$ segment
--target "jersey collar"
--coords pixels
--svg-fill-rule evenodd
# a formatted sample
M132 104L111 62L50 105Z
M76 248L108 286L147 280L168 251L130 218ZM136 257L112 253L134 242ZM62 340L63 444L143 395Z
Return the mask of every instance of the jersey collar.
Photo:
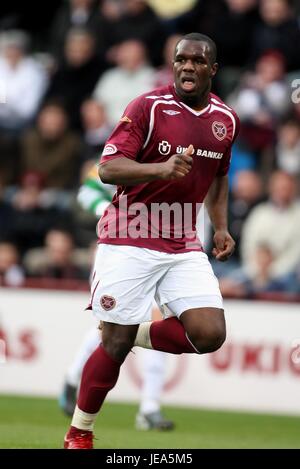
M175 96L180 104L181 105L187 109L188 111L197 116L199 116L204 114L209 110L211 106L211 102L210 101L211 97L209 95L209 103L205 108L200 111L197 111L193 109L192 108L181 101L179 101L178 96L176 92L175 86L175 82L173 85Z

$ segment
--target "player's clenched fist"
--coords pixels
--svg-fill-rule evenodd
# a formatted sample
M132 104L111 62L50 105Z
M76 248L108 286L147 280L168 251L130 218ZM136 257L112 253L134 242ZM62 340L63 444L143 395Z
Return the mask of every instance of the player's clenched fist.
M176 154L172 155L167 161L161 164L161 179L169 180L182 178L187 175L190 171L192 167L193 161L192 155L194 151L194 147L190 144L184 153L180 155Z

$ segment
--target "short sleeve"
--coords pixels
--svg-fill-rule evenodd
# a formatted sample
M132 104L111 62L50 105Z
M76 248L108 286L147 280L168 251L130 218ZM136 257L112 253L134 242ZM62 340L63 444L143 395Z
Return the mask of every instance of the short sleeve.
M235 114L234 113L235 124L235 128L233 137L231 142L228 148L221 161L217 174L219 176L226 176L229 170L231 160L232 152L232 147L239 133L240 127L240 121L237 115Z
M116 158L121 157L125 157L136 161L138 155L142 148L146 140L149 128L149 110L145 98L141 96L132 101L125 110L119 122L108 139L106 143L101 157L100 164L103 164Z

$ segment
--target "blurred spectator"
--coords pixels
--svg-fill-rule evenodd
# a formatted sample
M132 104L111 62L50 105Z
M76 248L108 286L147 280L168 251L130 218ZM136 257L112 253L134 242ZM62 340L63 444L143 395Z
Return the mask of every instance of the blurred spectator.
M218 61L221 66L233 66L242 67L247 63L253 38L255 28L258 22L257 0L225 0L223 3L223 10L221 14L215 16L212 30L210 32L216 43L218 52Z
M258 22L257 0L226 0L219 3L224 7L218 14L213 16L213 22L208 34L212 36L216 42L218 53L218 60L220 67L215 80L215 86L219 94L224 98L236 87L240 78L242 67L246 66L249 60L249 55L252 43L254 32Z
M189 11L195 4L197 0L163 0L165 1L157 0L148 0L147 4L148 3L154 10L160 18L167 19L175 18Z
M267 50L274 49L280 51L285 58L288 71L300 69L300 56L297 45L300 44L300 27L293 9L291 0L260 0L259 5L259 9L261 18L261 22L257 27L253 36L252 57L254 61Z
M81 107L81 113L83 132L83 139L84 143L83 154L83 160L98 159L101 154L107 138L113 129L108 123L106 114L103 105L95 100L89 99L84 101Z
M182 31L181 23L187 20L185 18L189 18L198 0L167 0L163 1L159 0L147 0L147 2L154 11L159 18L165 32L167 36L175 34ZM189 32L194 29L193 28L189 30Z
M255 123L258 127L271 127L277 122L279 118L285 114L289 105L289 100L290 90L285 80L285 61L283 56L279 53L275 51L268 51L262 56L257 61L254 72L248 72L243 75L241 82L241 86L237 93L236 97L232 101L235 105L235 109L242 121Z
M252 170L241 170L236 173L233 179L232 187L229 194L228 217L228 224L229 230L236 243L235 251L229 260L225 263L221 263L212 258L210 259L215 273L218 277L226 277L240 267L241 257L241 237L244 224L249 214L255 206L263 200L263 187L262 180L259 174ZM207 250L211 253L212 246ZM211 233L210 239L212 239L212 235Z
M14 211L10 203L5 199L4 194L4 188L0 178L0 241L6 239L12 239L12 235L14 228Z
M73 239L69 232L58 229L51 229L47 234L45 240L45 247L42 249L34 249L28 251L24 258L24 265L29 276L46 278L67 279L88 279L89 275L90 265L89 263L85 269L80 263L76 261L76 252Z
M44 189L44 180L40 173L32 172L23 173L20 183L20 187L15 188L11 188L8 195L13 209L13 223L10 236L17 244L22 253L31 248L42 245L46 233L53 225L61 220L66 224L69 220L69 224L71 224L70 216L55 205L56 199Z
M236 175L241 171L246 171L250 170L251 171L256 169L256 154L247 147L241 138L238 138L232 149L232 155L230 167L229 172L229 188L231 191Z
M197 0L195 6L180 17L178 18L177 27L177 32L185 34L189 33L192 31L198 31L204 34L210 34L214 27L215 20L218 16L224 12L224 7L223 0L220 3L220 0L210 0L209 2L205 0Z
M284 58L279 52L273 51L267 52L257 61L254 72L248 72L243 75L239 87L227 100L240 117L241 125L240 139L243 140L250 150L258 153L257 166L268 175L272 169L274 157L272 149L275 142L275 136L276 126L280 120L286 113L290 105L290 90L285 78L285 71Z
M230 274L232 275L220 279L220 287L223 295L239 297L245 297L270 292L293 293L297 293L297 288L299 292L300 282L297 287L295 282L291 282L294 277L294 273L280 276L272 275L272 266L276 259L274 254L268 244L262 244L257 246L254 253L253 262L255 265L255 275L251 276L245 272L243 268L238 269Z
M294 115L296 119L300 120L300 86L299 87L298 96L298 101L293 103L293 107L292 109L293 115ZM300 81L299 84L300 85Z
M165 38L164 30L159 19L155 13L145 0L103 0L100 6L101 10L98 34L100 35L104 51L108 50L113 46L122 42L133 39L141 41L147 49L148 54L151 61L155 66L161 64L161 53Z
M146 51L142 42L135 40L130 40L122 43L115 49L115 61L117 66L105 72L97 84L93 94L94 98L104 105L110 125L114 126L121 117L124 110L130 101L139 95L150 90L153 86L154 76L154 70L147 62Z
M47 77L45 72L37 61L27 55L29 43L29 37L23 31L11 30L1 34L0 45L1 50L0 63L1 95L0 104L0 177L2 182L5 186L16 183L19 173L19 149L18 138L21 131L32 122L47 84Z
M236 243L236 248L233 257L239 260L240 258L240 244L242 229L245 221L251 211L258 203L262 201L263 195L263 187L260 175L254 171L246 170L237 173L234 179L232 188L229 199L229 212L228 216L229 222L229 230Z
M81 103L90 96L100 76L106 68L106 64L98 57L95 45L95 36L89 31L79 27L69 30L67 35L64 47L64 57L63 61L58 67L51 80L49 88L47 92L47 98L60 98L64 104L69 117L70 124L73 129L81 129L80 110Z
M37 2L34 0L27 0L24 2L17 0L12 0L1 3L0 24L0 30L22 29L23 30L30 34L33 50L47 49L47 44L49 24L53 21L54 16L60 5L62 0L51 0L51 2Z
M0 242L0 285L7 286L16 287L21 285L24 281L24 273L22 268L19 263L19 256L18 251L15 245L9 242Z
M166 86L173 83L174 79L173 64L175 47L182 37L182 36L178 34L173 35L169 36L165 43L163 51L163 57L164 61L163 65L159 68L155 74L154 81L154 87L159 87Z
M297 177L300 184L300 120L293 119L289 119L279 127L278 135L278 139L276 147L276 158L277 166L282 170Z
M253 278L257 275L257 265L254 260L257 248L262 245L267 245L272 252L273 258L270 268L270 278L277 278L289 274L295 270L300 261L300 245L299 241L300 223L300 203L297 199L297 188L295 179L290 175L281 171L277 171L271 177L269 187L269 199L267 202L257 205L251 212L244 225L242 234L241 251L246 274Z
M66 37L70 29L74 27L84 27L96 34L98 23L98 17L99 15L97 1L95 0L65 0L58 10L51 26L50 37L50 47L55 56L59 58L62 58L63 47L65 42Z
M275 261L275 257L271 249L268 244L262 244L257 246L254 255L254 261L256 264L256 273L252 280L248 279L250 285L248 285L248 289L257 290L270 290L272 283L271 267L274 261Z
M22 138L21 143L21 163L22 169L25 173L31 171L40 173L44 180L45 186L49 188L64 189L68 189L73 188L77 181L78 167L80 159L81 144L79 139L75 133L68 128L68 118L61 104L57 101L50 101L44 105L37 118L37 126L27 131Z
M16 133L22 129L30 123L34 117L41 99L45 91L47 84L47 76L40 64L35 60L27 55L29 44L29 37L24 31L12 30L3 33L0 42L1 53L0 60L0 74L2 87L5 87L5 102L0 102L0 129L4 130L11 133Z
M299 262L294 272L292 272L288 279L288 291L297 295L300 295L300 262Z
M0 177L1 183L5 186L11 185L16 183L18 178L20 169L19 164L20 155L19 140L14 136L7 133L0 129Z

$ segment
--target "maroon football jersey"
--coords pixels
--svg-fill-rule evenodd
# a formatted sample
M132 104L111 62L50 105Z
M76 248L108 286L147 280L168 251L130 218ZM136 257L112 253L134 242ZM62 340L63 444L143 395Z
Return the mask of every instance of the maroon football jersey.
M111 204L103 215L98 224L99 243L137 246L170 253L179 253L202 249L200 241L197 236L195 227L197 214L211 184L216 176L226 175L229 168L232 144L238 133L239 121L234 111L222 102L217 96L210 94L208 107L198 112L181 102L173 86L167 86L142 95L128 105L119 123L107 141L100 163L104 164L113 159L123 157L135 160L140 163L164 162L174 154L182 154L191 143L194 148L194 160L192 168L188 175L180 179L169 181L161 180L130 186L119 186Z

